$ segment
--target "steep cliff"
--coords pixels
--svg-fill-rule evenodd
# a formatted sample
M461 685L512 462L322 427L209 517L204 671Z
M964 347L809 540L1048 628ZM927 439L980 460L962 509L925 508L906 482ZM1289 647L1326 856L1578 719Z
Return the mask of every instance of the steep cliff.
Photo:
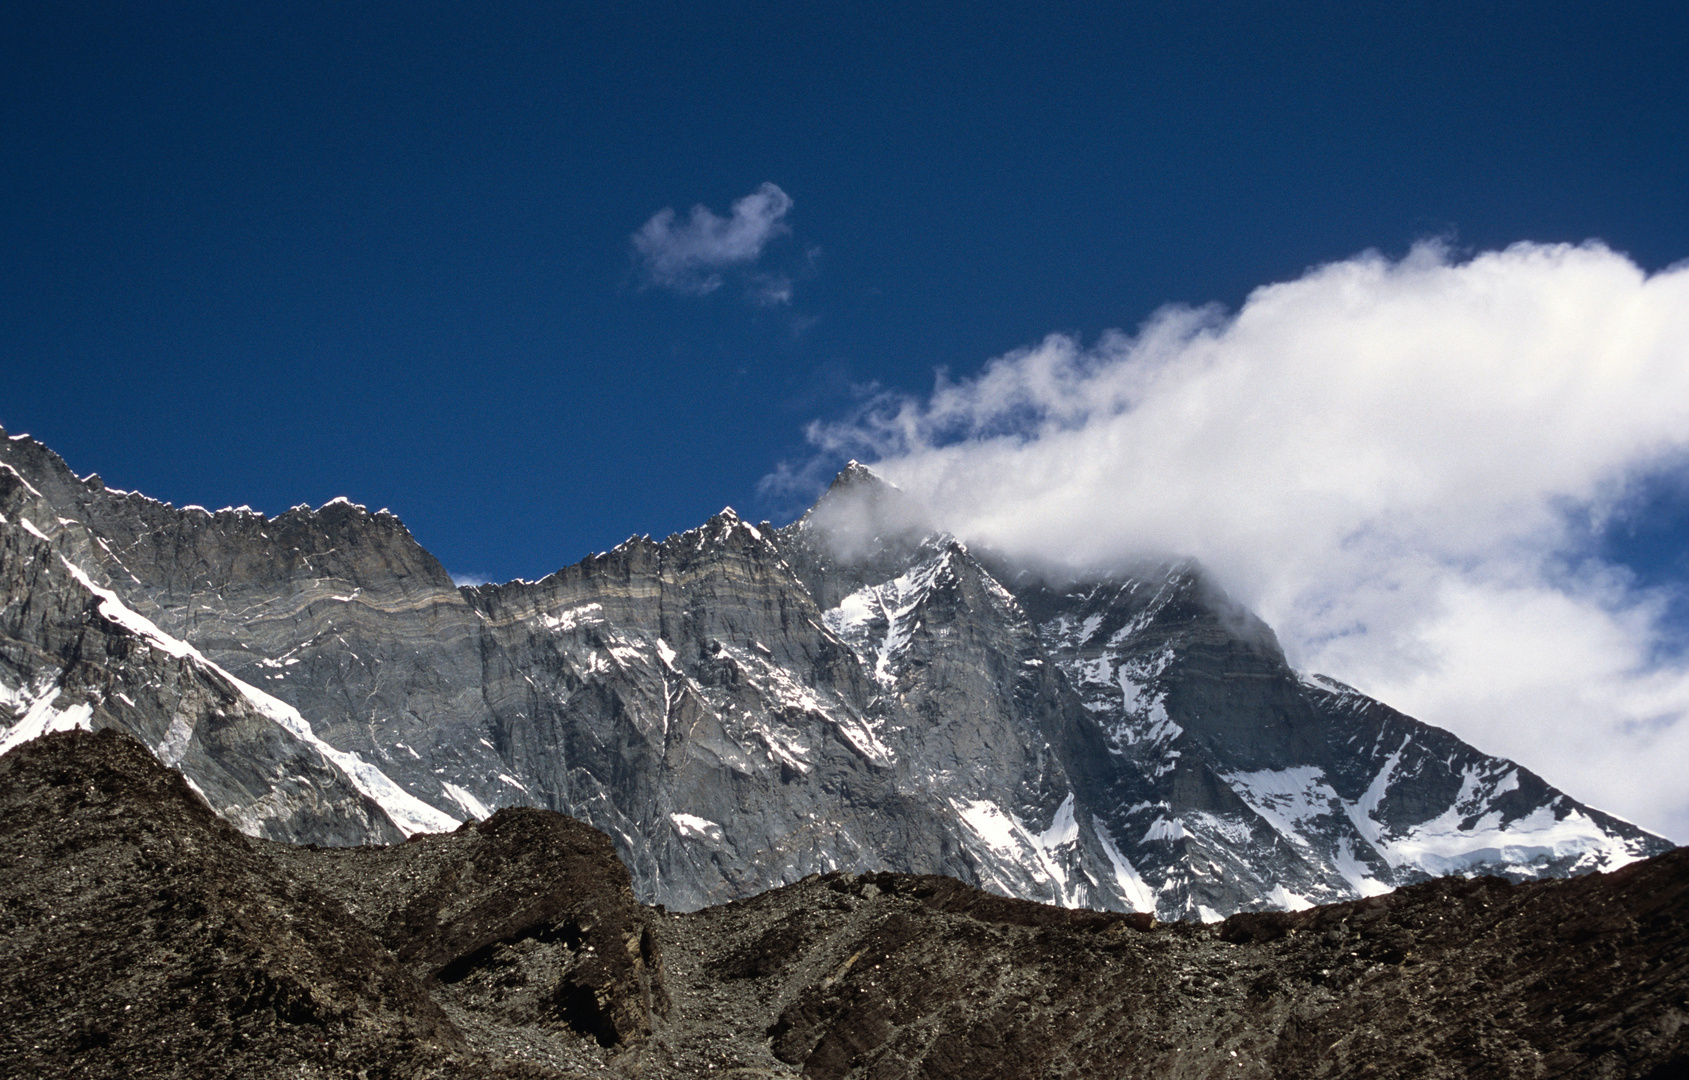
M1017 571L929 526L892 487L853 463L808 515L781 530L742 521L731 510L664 540L637 537L542 579L460 589L392 514L338 501L268 517L246 510L179 509L75 475L45 446L20 435L0 440L1 712L6 747L67 725L132 731L247 833L278 839L349 845L447 829L509 806L545 807L585 820L611 836L641 898L687 910L831 871L948 874L1007 895L1072 906L1206 918L1365 896L1446 872L1495 873L1517 880L1614 868L1671 845L1569 798L1531 774L1331 681L1292 672L1267 627L1224 597L1189 563L1152 563L1102 581L1052 582Z

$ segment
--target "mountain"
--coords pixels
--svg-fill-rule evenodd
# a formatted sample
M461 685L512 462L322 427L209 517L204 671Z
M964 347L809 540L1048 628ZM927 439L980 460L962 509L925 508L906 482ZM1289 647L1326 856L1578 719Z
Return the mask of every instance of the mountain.
M382 847L320 848L250 839L210 812L183 779L127 734L105 730L54 732L0 758L0 1074L126 1080L176 1076L556 1079L565 1077L894 1078L1270 1078L1543 1077L1665 1080L1689 1070L1689 851L1678 850L1604 874L1512 884L1497 878L1442 878L1377 897L1301 911L1238 914L1219 924L1157 923L1149 916L1056 908L985 893L950 877L832 872L688 915L639 905L607 836L559 814L513 807L454 831Z
M780 530L723 512L698 528L659 540L639 536L539 580L459 588L392 514L339 501L269 517L244 509L176 508L75 473L27 435L0 438L0 751L63 727L119 728L136 735L242 832L267 839L325 844L383 843L524 805L567 813L608 833L640 899L687 911L832 871L946 874L1008 896L1072 906L1202 919L1362 897L1448 873L1493 873L1518 881L1616 868L1672 845L1562 794L1522 767L1487 755L1333 681L1292 671L1269 630L1187 562L1150 563L1107 580L1063 582L1031 576L926 525L896 489L853 463L806 516Z

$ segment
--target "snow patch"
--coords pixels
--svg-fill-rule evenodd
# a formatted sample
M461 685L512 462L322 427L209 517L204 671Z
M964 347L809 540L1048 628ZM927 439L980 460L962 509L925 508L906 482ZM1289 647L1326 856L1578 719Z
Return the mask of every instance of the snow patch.
M1048 828L1035 833L1019 818L990 800L948 799L959 819L993 856L1030 877L1034 881L1052 888L1056 903L1071 907L1083 906L1086 900L1084 886L1073 880L1068 868L1076 861L1079 831L1074 812L1074 797L1070 792L1057 809ZM1022 895L1021 891L1009 888L999 873L991 872L991 876L1011 895Z
M607 650L618 663L624 665L644 663L645 655L641 648L625 642L608 645Z
M1349 837L1339 837L1334 865L1337 871L1362 898L1385 894L1391 890L1391 886L1372 876L1371 868L1361 861L1353 849Z
M1002 857L1011 859L1020 853L1020 829L1018 823L995 803L985 800L950 800L960 818L992 852Z
M41 492L36 488L14 467L7 463L0 462L0 469L10 474L18 480L29 492L38 497L43 497ZM22 438L27 438L27 436L12 436L13 441Z
M1411 739L1411 735L1404 735L1401 744L1386 760L1364 794L1356 802L1345 804L1347 813L1358 832L1382 854L1383 824L1376 819L1375 814L1387 792L1392 778Z
M866 721L851 715L841 717L829 716L842 736L869 761L883 767L889 766L893 759L892 751L881 742L876 732Z
M1116 885L1133 911L1153 914L1156 909L1156 893L1147 884L1129 861L1120 851L1107 831L1099 826L1096 830L1096 834L1105 854L1113 868Z
M61 710L56 705L63 692L56 682L35 699L25 713L0 739L0 755L18 746L53 732L73 730L91 730L92 704L86 702L72 704Z
M1229 773L1222 777L1248 806L1271 825L1279 834L1298 847L1309 848L1313 846L1306 834L1307 823L1342 812L1343 802L1327 782L1324 772L1319 767L1310 765L1274 770Z
M1169 842L1181 839L1188 835L1183 823L1176 818L1171 818L1159 815L1146 831L1139 843L1148 843L1160 841Z
M677 654L674 648L662 637L657 637L656 642L656 650L664 665L673 670L678 671L675 662Z
M716 843L723 841L724 835L722 827L717 823L694 815L683 813L670 813L669 819L682 838L700 840Z
M456 785L443 781L441 785L444 793L460 806L469 816L478 820L484 820L491 816L492 811L469 791Z
M555 631L570 631L581 625L597 624L604 622L602 605L594 602L563 610L551 615L542 615L540 622L548 629Z
M875 681L883 687L892 687L896 680L895 663L902 655L920 624L917 612L935 587L953 575L950 550L946 548L898 577L879 585L866 587L844 598L838 606L824 613L823 619L829 629L850 645L871 668Z
M1610 871L1638 860L1639 855L1630 851L1622 839L1607 834L1593 819L1575 809L1557 820L1554 807L1542 805L1526 816L1502 826L1499 811L1490 812L1474 822L1463 813L1458 802L1436 818L1413 827L1385 843L1383 853L1393 866L1410 865L1434 876L1462 873L1484 865L1503 865L1525 876L1540 871L1545 863L1576 857L1578 869Z
M1265 899L1267 903L1277 910L1299 911L1306 910L1314 906L1314 902L1303 896L1291 892L1281 883L1274 886Z

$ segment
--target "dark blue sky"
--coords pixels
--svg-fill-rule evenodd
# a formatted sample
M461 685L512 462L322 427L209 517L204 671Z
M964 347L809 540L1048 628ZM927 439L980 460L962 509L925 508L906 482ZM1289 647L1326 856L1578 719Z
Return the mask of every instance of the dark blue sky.
M805 455L804 424L849 411L867 384L922 393L940 366L959 376L1048 333L1132 328L1165 302L1239 304L1251 289L1372 247L1397 256L1418 238L1446 236L1462 249L1599 238L1654 271L1689 256L1689 14L1681 4L1464 3L1049 5L299 4L8 5L0 28L0 424L41 437L80 471L181 504L248 504L270 513L340 495L395 510L453 572L534 578L635 533L687 529L729 502L748 516L790 517L793 499L758 493L759 478ZM705 205L718 215L766 182L793 200L755 269L792 281L789 303L756 304L745 272L701 296L649 284L630 239L657 210ZM1686 577L1684 487L1666 485L1614 548L1648 574Z

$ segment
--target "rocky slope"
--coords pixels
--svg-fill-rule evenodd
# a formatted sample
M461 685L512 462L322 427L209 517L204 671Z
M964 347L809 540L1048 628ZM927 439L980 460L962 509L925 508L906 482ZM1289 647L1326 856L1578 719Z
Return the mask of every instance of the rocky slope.
M21 435L0 440L0 749L62 727L116 727L136 735L247 834L336 845L388 841L525 805L568 813L610 835L641 899L688 910L831 871L948 874L1006 895L1072 906L1201 918L1364 896L1447 872L1494 873L1519 881L1617 867L1671 845L1571 799L1532 775L1334 682L1292 672L1266 627L1223 597L1191 564L1154 564L1106 581L1054 583L1021 575L924 524L894 490L854 464L804 519L778 530L741 521L732 511L661 541L638 537L540 580L459 589L394 516L339 501L277 515L173 507L75 475L50 450Z
M620 1077L1011 1078L1676 1077L1689 1070L1689 862L1684 850L1574 880L1435 879L1382 896L1298 912L1241 914L1216 924L1157 924L1151 916L1062 909L991 895L948 877L830 872L748 899L687 914L639 906L605 835L551 812L510 808L481 823L383 848L296 848L241 836L128 735L69 731L31 741L0 758L0 1074L45 1077Z

